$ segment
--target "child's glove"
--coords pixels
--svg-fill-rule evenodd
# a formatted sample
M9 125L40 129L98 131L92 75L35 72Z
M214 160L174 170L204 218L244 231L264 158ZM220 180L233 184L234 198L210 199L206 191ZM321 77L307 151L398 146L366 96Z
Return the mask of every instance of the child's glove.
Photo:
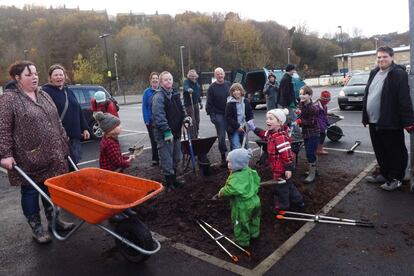
M191 94L194 92L192 88L189 88L187 91Z
M192 126L192 118L189 116L187 116L183 121L184 126L187 128L190 126Z
M247 122L248 130L250 130L254 131L256 128L255 124L253 119L252 119L248 121Z
M163 134L164 136L164 141L168 143L173 141L174 138L172 134L171 130L166 130L166 132L165 130Z
M302 122L302 120L300 119L296 119L295 124L298 126L300 126Z

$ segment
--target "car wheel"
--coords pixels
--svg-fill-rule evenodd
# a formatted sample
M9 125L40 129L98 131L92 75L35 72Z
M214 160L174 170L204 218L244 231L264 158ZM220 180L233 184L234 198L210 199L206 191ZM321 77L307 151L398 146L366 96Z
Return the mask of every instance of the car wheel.
M103 131L99 125L98 122L94 121L91 124L91 133L93 138L97 139L101 139L103 136Z
M253 110L255 110L257 105L256 103L251 103L251 106Z
M346 106L344 105L339 105L340 110L345 110L346 108Z

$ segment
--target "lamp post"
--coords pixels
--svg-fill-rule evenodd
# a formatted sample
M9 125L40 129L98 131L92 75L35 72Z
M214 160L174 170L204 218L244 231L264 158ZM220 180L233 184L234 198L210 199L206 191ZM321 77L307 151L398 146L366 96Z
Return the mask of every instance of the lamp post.
M344 54L343 39L342 26L340 25L337 27L340 29L340 33L341 47L342 63L342 67L343 73L344 79L346 75L344 63Z
M106 37L110 36L110 34L105 34L107 33L100 35L99 38L103 39L104 43L105 50L106 54L106 60L107 70L107 74L109 89L110 94L112 95L111 78L111 72L109 68L109 59L108 52L107 48Z
M375 51L378 47L378 40L380 40L376 37L374 38L375 42Z
M185 78L184 69L183 58L183 54L182 50L186 47L184 46L180 46L180 52L181 62L182 76L182 80L183 82Z
M118 95L120 91L121 91L119 83L118 69L117 66L118 57L116 52L114 52L114 56L115 70L116 77L117 89ZM125 92L123 92L124 104L126 104L126 101Z
M288 46L287 51L287 64L290 64L290 50L291 50Z
M27 60L28 56L28 54L29 50L25 49L22 51L24 52L25 60Z

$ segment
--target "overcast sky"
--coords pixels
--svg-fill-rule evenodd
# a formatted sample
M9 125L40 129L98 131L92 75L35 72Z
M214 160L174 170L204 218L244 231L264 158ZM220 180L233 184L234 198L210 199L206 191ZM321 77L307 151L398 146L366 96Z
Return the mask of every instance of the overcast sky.
M409 0L374 0L370 1L362 0L290 0L286 1L270 0L254 0L249 4L247 0L238 1L232 0L205 0L199 1L169 0L157 0L153 1L143 0L102 0L96 1L82 0L56 0L52 1L46 0L42 1L34 0L0 0L0 5L23 7L24 4L35 4L47 7L51 5L54 7L66 5L66 8L73 8L102 10L107 9L108 13L114 15L120 12L128 12L154 14L156 10L161 14L169 14L173 15L187 11L197 11L205 13L235 11L244 19L253 19L259 21L272 20L289 28L298 25L306 25L309 31L316 32L321 36L326 33L335 34L338 30L338 25L343 26L343 31L352 36L356 28L364 36L394 32L405 32L409 30Z

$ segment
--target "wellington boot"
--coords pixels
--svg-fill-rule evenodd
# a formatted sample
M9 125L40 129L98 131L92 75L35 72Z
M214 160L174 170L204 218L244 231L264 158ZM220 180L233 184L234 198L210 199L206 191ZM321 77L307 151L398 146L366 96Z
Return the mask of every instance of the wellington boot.
M316 175L316 163L310 163L309 166L309 175L305 178L304 182L308 184L308 183L312 183L315 179Z
M75 226L75 224L74 223L66 222L60 219L59 216L59 210L57 211L56 224L56 231L68 231L72 230ZM48 230L51 231L52 231L53 207L49 207L45 209L45 214L48 221Z
M28 222L32 230L32 233L33 239L37 242L41 244L48 243L52 241L52 239L48 232L44 230L42 225L41 222L40 214L37 213L27 217Z
M183 186L184 184L185 186L185 181L180 179L177 179L176 175L174 175L174 182L173 184L174 188L179 188Z
M167 192L171 192L171 191L175 190L174 184L175 180L175 175L165 175L166 183L165 185L166 189Z
M324 150L323 144L318 144L318 146L316 152L317 155L327 155L328 153L328 152Z
M221 160L220 167L225 168L227 167L227 163L225 153L221 153Z

